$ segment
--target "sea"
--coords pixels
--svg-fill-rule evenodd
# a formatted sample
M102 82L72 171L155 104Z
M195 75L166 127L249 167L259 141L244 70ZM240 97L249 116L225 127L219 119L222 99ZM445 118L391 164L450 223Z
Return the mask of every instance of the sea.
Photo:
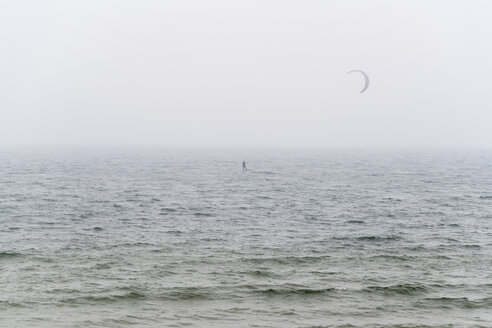
M372 150L262 149L55 148L51 149L0 149L0 327L319 327L492 327L492 151L468 150ZM241 170L244 159L248 170Z

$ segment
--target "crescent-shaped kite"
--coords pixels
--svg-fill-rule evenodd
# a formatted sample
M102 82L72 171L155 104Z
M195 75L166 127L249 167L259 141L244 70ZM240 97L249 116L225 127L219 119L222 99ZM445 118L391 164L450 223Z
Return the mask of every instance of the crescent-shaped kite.
M354 72L358 72L360 73L364 76L365 82L364 88L359 92L360 94L362 93L368 88L369 84L369 78L367 74L364 71L360 70L353 70L346 73L349 74Z

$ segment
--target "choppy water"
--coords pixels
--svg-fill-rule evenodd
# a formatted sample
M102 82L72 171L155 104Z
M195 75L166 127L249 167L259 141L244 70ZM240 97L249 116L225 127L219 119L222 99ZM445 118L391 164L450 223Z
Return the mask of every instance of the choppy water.
M98 150L17 152L0 151L0 327L240 327L492 327L492 153L468 152L346 152L230 151ZM242 159L248 162L249 172L241 172Z

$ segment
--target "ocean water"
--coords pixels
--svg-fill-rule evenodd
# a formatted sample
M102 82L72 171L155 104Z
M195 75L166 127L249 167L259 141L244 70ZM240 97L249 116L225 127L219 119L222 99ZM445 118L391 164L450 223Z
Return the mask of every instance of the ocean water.
M316 151L191 150L60 149L56 150L0 150L0 327L399 327L492 327L492 152ZM241 161L248 161L248 172L242 172Z

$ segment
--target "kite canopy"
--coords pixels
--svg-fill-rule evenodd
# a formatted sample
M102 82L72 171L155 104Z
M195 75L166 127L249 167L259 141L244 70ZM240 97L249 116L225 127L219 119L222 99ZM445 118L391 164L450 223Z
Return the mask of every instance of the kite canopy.
M353 70L346 73L349 74L355 72L361 73L363 76L365 80L365 83L364 88L358 93L362 93L368 88L369 84L369 78L367 74L364 71L360 70Z

